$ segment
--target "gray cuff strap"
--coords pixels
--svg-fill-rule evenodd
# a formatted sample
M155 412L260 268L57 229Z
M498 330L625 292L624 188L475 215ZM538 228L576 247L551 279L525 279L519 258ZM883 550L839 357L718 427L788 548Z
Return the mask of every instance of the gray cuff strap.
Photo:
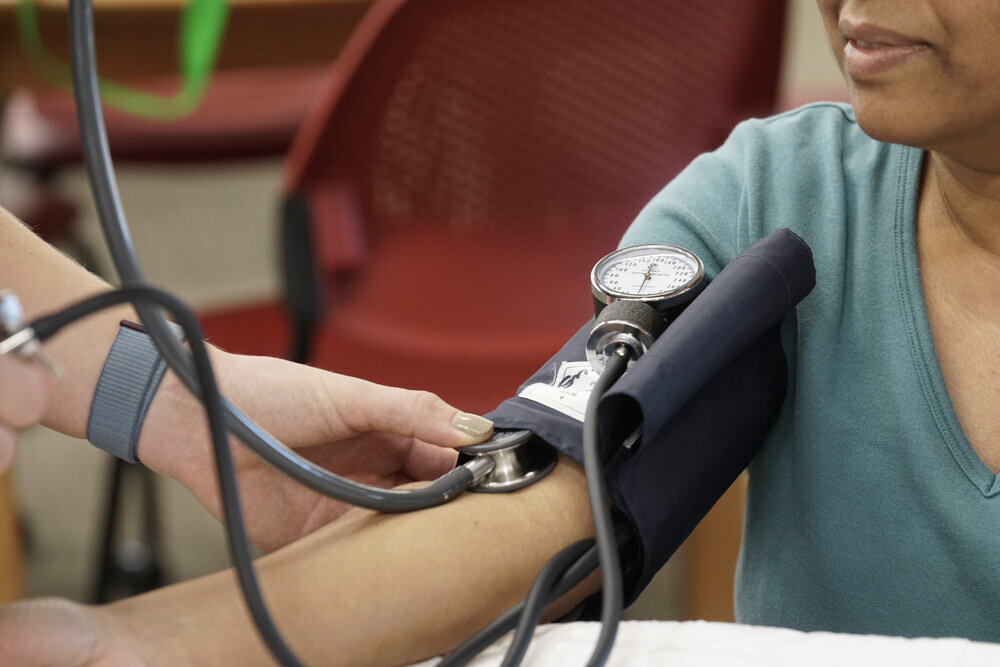
M151 339L138 325L123 322L111 347L97 384L91 405L87 428L87 439L94 445L129 463L137 463L137 444L145 416L166 369L166 364L160 357ZM184 340L183 332L177 324L169 323L180 340Z

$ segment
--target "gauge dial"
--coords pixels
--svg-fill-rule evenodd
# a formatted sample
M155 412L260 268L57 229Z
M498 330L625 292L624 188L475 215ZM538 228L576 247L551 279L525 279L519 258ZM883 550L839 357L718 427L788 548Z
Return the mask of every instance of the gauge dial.
M681 248L667 245L641 245L618 250L601 259L594 267L591 278L593 293L598 310L609 303L619 299L642 300L661 310L692 299L704 284L704 268L697 256Z

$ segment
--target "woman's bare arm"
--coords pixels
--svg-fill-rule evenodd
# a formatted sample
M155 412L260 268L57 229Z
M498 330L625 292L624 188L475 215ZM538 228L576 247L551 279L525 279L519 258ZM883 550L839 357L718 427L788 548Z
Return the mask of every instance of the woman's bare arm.
M451 649L523 597L540 566L563 546L593 534L583 474L577 465L564 459L548 478L519 492L502 495L470 493L442 507L404 515L381 515L358 509L320 531L257 561L257 569L271 613L291 647L308 664L380 665L413 662ZM120 634L120 641L135 645L154 664L272 664L252 625L230 570L136 597L98 610L98 615ZM560 614L597 588L597 579L592 577L558 604Z

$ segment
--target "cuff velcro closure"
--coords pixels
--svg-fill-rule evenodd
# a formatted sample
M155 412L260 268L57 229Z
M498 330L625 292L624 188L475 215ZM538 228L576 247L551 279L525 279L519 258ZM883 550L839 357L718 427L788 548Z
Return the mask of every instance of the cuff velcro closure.
M152 340L140 325L123 320L107 356L94 393L87 425L87 438L90 443L132 464L137 462L137 444L145 416L166 370L166 364L160 356ZM184 341L184 333L178 325L169 323L179 340Z

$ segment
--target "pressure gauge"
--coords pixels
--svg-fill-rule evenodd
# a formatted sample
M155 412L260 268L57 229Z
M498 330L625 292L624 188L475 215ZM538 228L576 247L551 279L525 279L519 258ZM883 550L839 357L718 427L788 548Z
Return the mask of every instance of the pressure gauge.
M591 274L591 283L597 321L587 342L587 356L595 370L602 372L607 356L615 347L623 345L628 348L633 362L646 351L665 328L706 285L704 266L698 257L685 249L668 245L640 245L616 250L597 262Z
M705 285L704 267L700 259L690 251L671 245L640 245L616 250L597 262L591 274L591 283L595 304L595 314L599 315L603 308L614 301L622 299L642 301L667 314L676 306L685 304L696 296Z

